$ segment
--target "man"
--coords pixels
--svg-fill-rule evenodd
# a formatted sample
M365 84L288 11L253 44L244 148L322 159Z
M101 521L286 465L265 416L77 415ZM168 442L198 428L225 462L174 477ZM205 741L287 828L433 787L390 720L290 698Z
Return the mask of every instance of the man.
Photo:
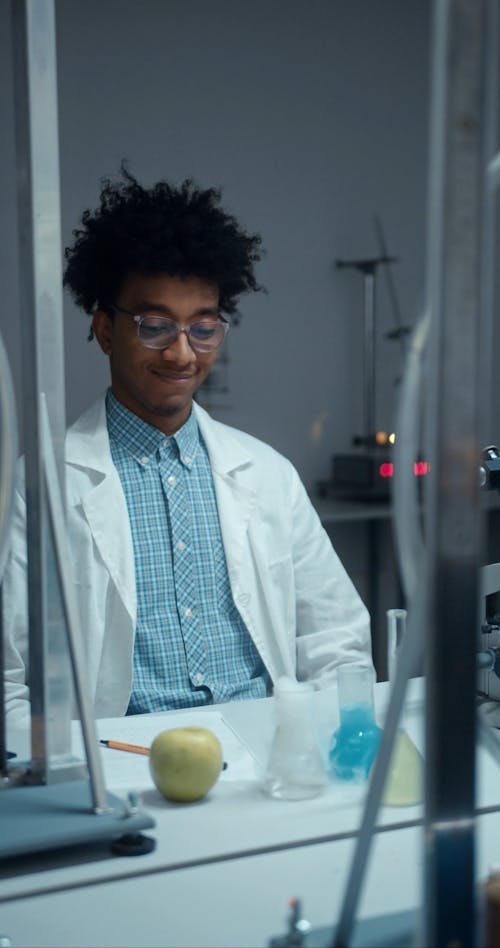
M370 658L369 616L322 528L293 466L274 450L250 436L211 419L192 399L216 359L241 293L259 290L253 267L260 257L260 237L247 235L232 216L222 210L218 191L200 189L188 180L178 189L163 181L146 190L123 168L124 181L104 184L98 210L85 213L72 246L66 250L65 284L78 304L93 318L91 331L110 363L111 389L70 428L65 442L69 538L95 712L100 717L172 709L267 695L278 677L289 674L322 685L333 681L338 664ZM30 693L26 676L27 624L21 591L25 580L24 503L20 492L10 560L4 582L7 704L11 716L25 716Z

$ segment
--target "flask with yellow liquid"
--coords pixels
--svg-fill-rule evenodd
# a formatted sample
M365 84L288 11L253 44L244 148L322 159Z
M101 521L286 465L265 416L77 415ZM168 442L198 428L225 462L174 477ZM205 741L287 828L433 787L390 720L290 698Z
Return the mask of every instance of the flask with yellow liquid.
M387 776L383 797L383 804L387 806L414 806L423 802L423 758L404 728L399 728L395 738L393 753ZM393 682L397 659L397 652L406 628L406 610L400 609L387 610L387 632L389 681Z

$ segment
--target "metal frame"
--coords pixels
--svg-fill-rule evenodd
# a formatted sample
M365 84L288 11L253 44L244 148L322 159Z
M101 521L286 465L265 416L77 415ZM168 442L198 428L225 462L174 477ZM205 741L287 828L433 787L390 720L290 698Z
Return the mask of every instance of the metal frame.
M484 182L485 61L488 21L486 0L451 0L435 4L427 273L431 318L429 356L429 453L434 474L428 485L426 528L427 552L426 693L425 848L423 939L425 944L476 944L475 906L476 651L482 521L478 477L481 423L487 406L480 381L482 296L481 292Z
M71 681L61 604L48 592L54 568L49 562L51 547L44 490L39 393L46 393L57 470L61 484L65 427L65 404L63 360L62 287L56 58L54 4L49 0L12 0L12 18L14 49L14 77L20 261L20 311L24 369L23 383L27 512L30 683L32 719L32 774L41 784L55 777L50 763L57 758L62 762L70 753L70 727L63 720L70 721L72 696L53 684L49 666L49 653L59 681ZM47 731L47 721L59 718L59 727ZM51 630L50 643L48 637L49 622ZM63 700L66 712L61 714Z
M64 506L64 478L65 396L64 392L56 61L54 0L12 0L12 16L15 56L16 131L20 235L21 317L25 367L24 388L25 415L29 628L29 669L31 708L31 760L24 766L2 770L2 810L6 829L0 842L0 857L33 852L76 843L122 838L121 851L135 854L151 851L155 843L137 833L155 822L139 808L135 799L126 802L106 793L83 653L83 641L70 564ZM72 683L82 728L89 779L71 753ZM0 715L4 717L3 700Z
M475 878L476 663L480 552L483 543L478 477L480 437L489 408L487 404L491 334L493 291L482 292L482 283L492 280L494 227L491 206L491 179L485 189L485 161L494 139L496 93L488 88L496 76L498 18L494 4L484 0L436 0L434 9L431 147L429 173L427 304L431 315L428 386L428 451L434 475L426 486L426 556L418 571L411 570L413 590L407 635L401 652L379 753L372 773L371 784L333 944L339 948L349 944L366 862L407 682L422 649L421 640L424 629L427 685L424 900L418 944L469 946L477 944ZM482 739L494 752L496 747L482 727ZM498 177L495 160L489 169Z
M32 757L29 770L29 782L45 784L81 775L81 766L71 756L71 718L73 696L70 682L75 685L90 775L94 812L106 810L106 794L84 667L78 613L70 580L62 486L64 482L65 396L64 386L60 212L55 17L54 0L14 0L12 7L16 109L16 132L20 234L21 320L26 371L22 382L25 409L29 632L29 668L32 730Z

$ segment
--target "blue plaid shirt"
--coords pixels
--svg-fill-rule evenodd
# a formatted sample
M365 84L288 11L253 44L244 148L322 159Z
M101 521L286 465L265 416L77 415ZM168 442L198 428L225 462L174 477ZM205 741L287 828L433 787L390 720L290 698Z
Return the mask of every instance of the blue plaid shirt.
M169 437L128 410L108 391L106 405L112 459L118 471L125 494L130 520L134 552L138 605L132 692L127 713L159 711L263 696L267 693L268 674L239 613L234 604L230 588L209 459L193 413L179 431Z

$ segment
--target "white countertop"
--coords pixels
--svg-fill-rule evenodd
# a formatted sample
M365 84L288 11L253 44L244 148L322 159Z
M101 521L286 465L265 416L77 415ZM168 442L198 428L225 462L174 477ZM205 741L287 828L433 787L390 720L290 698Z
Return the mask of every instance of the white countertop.
M321 797L305 801L279 801L266 797L259 783L260 765L264 763L273 731L272 698L258 701L233 702L216 708L258 762L253 774L241 779L230 778L231 765L206 798L192 805L168 804L149 783L143 793L144 804L156 821L155 829L147 832L158 840L155 852L136 858L89 856L86 862L75 862L75 857L43 855L31 861L29 874L21 859L9 878L0 875L1 929L18 935L13 947L106 946L169 946L181 948L264 945L270 936L284 930L287 897L303 896L307 913L314 925L332 924L341 904L345 879L362 810L359 792L332 783ZM420 902L422 830L416 823L422 818L422 807L382 807L378 823L385 828L372 843L372 863L361 904L362 915L413 908ZM490 863L500 860L500 814L490 813L478 818L478 876L484 875ZM500 806L500 784L498 766L481 747L478 751L478 808ZM422 746L422 681L410 682L403 724L417 746ZM318 734L328 739L338 720L336 688L314 694ZM388 685L376 685L376 707L381 722L388 695ZM156 719L160 730L173 724L175 717L168 714L149 717L148 727ZM100 736L110 738L112 722L98 722ZM192 710L189 714L201 718L204 711Z

